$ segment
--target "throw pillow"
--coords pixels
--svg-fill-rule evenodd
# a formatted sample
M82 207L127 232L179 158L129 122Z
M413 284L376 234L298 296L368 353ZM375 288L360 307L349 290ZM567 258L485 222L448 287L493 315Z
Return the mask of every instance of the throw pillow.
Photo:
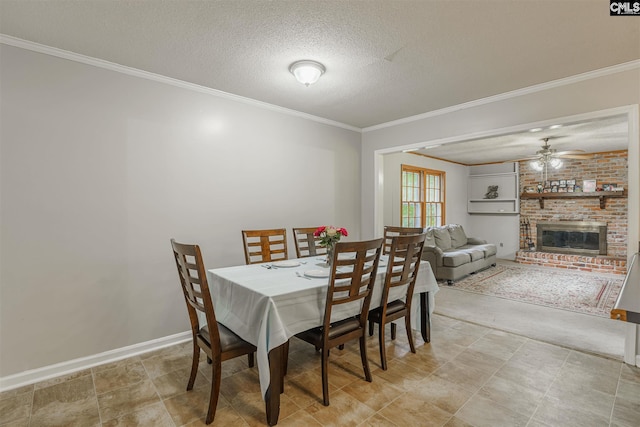
M435 240L436 246L443 250L446 250L452 248L452 243L450 233L446 227L439 227L433 229L434 238Z
M451 224L447 226L451 239L451 244L454 249L467 244L467 237L464 231L462 226L458 224Z
M424 245L427 246L436 246L436 242L435 241L433 228L430 227L426 229L425 234L425 241Z

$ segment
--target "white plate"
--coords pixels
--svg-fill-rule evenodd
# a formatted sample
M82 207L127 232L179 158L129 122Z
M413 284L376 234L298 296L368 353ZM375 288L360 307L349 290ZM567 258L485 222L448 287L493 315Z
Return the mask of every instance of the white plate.
M315 278L324 278L329 277L330 272L328 271L330 270L308 270L304 272L304 276Z
M300 265L300 262L291 260L286 260L282 261L274 262L272 265L276 267L296 267Z

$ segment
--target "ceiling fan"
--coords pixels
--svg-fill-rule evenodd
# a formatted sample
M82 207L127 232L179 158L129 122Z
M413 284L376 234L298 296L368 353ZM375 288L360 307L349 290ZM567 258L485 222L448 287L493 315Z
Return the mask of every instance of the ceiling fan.
M542 145L541 150L536 151L536 154L532 156L526 157L519 160L531 160L531 166L540 172L547 164L557 170L562 165L562 159L577 159L579 160L590 159L594 156L591 154L587 154L582 150L575 150L559 151L552 148L549 144L549 138L541 138L545 145Z
M584 150L577 150L557 151L556 149L552 149L548 143L550 138L543 138L544 145L537 151L535 155L524 158L519 160L531 160L530 165L534 170L544 173L544 178L546 181L547 169L550 167L554 169L559 169L563 164L562 159L589 159L593 157L593 155L584 153Z

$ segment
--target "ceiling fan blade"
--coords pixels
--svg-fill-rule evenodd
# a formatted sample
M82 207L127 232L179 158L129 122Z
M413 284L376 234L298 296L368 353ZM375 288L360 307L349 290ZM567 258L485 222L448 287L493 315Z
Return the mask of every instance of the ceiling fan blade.
M578 154L585 153L585 151L583 150L568 150L564 151L560 151L553 153L553 155L557 155L574 154Z
M595 156L592 154L564 154L560 155L556 155L555 157L558 157L568 159L577 159L582 160L591 159Z
M511 159L502 161L502 163L517 162L522 161L526 161L539 159L539 156L537 155L533 155L535 156L523 157L525 158Z

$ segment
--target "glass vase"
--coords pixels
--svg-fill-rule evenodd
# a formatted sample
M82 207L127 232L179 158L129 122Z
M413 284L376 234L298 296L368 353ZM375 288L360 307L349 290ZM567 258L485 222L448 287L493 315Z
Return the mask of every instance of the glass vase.
M333 262L334 245L332 244L328 244L326 247L327 251L326 258L326 263L329 268L332 266Z

